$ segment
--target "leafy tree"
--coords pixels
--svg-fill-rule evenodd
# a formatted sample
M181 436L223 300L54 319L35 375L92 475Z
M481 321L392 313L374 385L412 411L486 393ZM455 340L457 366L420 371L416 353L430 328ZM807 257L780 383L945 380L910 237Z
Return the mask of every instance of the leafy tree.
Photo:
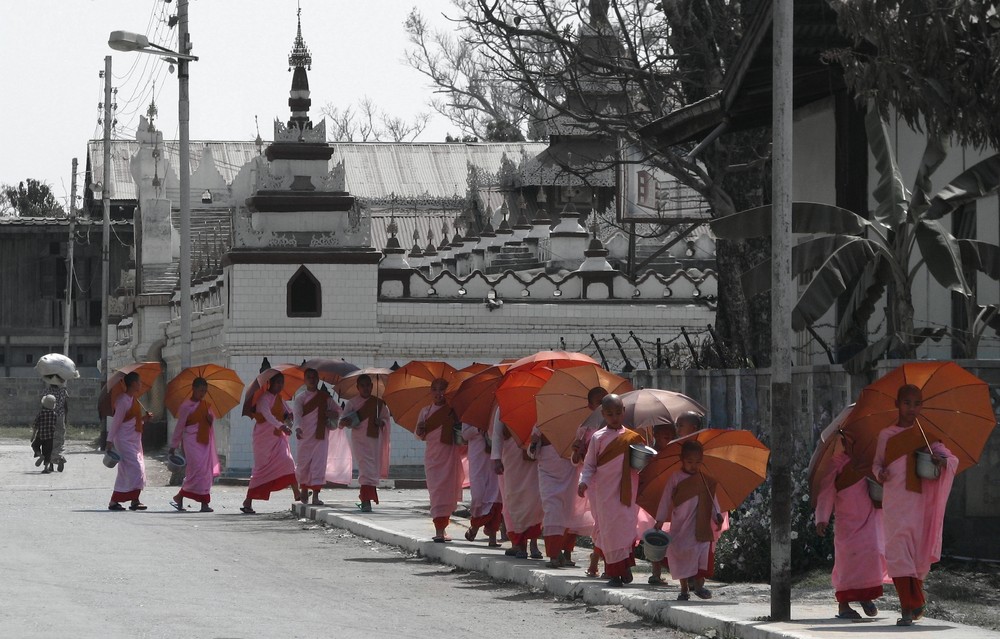
M5 213L26 217L64 217L66 213L53 194L48 184L32 178L28 179L15 185L3 185L0 189L0 206Z
M987 327L1000 328L997 305L978 305L968 273L982 272L996 280L1000 275L1000 247L979 241L955 238L939 220L965 205L1000 189L1000 154L989 157L961 174L933 196L931 177L947 155L939 137L930 136L911 190L905 189L885 123L873 107L866 119L867 135L880 179L874 191L877 204L872 221L845 209L829 205L804 202L793 203L793 232L810 235L792 248L792 275L813 274L792 312L793 328L801 331L820 319L843 295L848 294L838 324L838 338L853 326L865 326L875 311L877 303L886 295L886 335L847 363L851 370L863 369L887 353L896 358L914 358L922 341L939 336L943 331L926 327L916 328L912 292L915 277L923 266L941 286L960 296L969 324L952 333L967 357L975 357L979 341ZM711 223L715 233L723 237L757 237L770 235L770 205L729 215ZM770 260L765 260L742 278L748 296L770 288Z
M716 217L766 202L769 165L769 135L761 130L728 136L713 143L697 158L688 156L691 146L649 149L638 129L680 107L712 95L722 88L726 66L737 49L743 29L740 3L734 0L634 0L627 2L560 0L455 0L456 16L449 30L434 32L416 9L405 23L413 45L407 62L430 79L440 97L432 105L464 133L490 140L489 124L517 129L529 140L563 132L584 132L646 149L642 162L662 169L703 196ZM723 339L735 344L735 352L766 366L769 356L769 325L766 300L748 303L738 283L747 258L767 249L767 239L722 241L717 252L720 287L716 328ZM592 171L603 171L612 167L595 162ZM571 171L587 180L578 166Z
M952 136L963 145L1000 147L1000 120L996 116L996 106L1000 99L1000 76L995 72L1000 65L1000 10L995 0L841 0L829 3L837 10L839 27L856 41L854 49L833 51L827 56L843 65L848 85L861 102L873 101L883 114L893 112L899 115L915 130L924 131L931 137L947 138Z

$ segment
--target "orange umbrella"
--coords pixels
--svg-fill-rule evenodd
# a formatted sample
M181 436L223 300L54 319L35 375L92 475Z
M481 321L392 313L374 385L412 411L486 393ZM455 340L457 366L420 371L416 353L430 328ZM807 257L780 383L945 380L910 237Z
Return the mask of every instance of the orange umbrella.
M377 368L372 367L356 370L345 375L337 382L333 384L334 389L339 397L346 400L351 399L358 395L357 384L357 379L365 374L371 378L373 386L372 395L376 397L383 397L385 392L386 384L389 376L393 371L387 368Z
M685 440L696 439L705 447L701 471L717 481L716 495L722 511L732 510L745 500L749 494L765 480L769 451L749 430L704 429L685 437L673 441L642 470L637 501L642 508L655 517L657 508L669 478L681 468L681 448Z
M388 377L383 398L388 406L395 421L409 430L415 431L420 411L432 402L431 385L435 379L441 378L449 382L457 372L455 368L444 362L415 360L393 372Z
M550 378L538 391L536 397L537 419L539 429L563 457L568 458L572 455L572 444L578 428L593 412L588 406L587 397L591 390L598 387L614 394L622 394L632 390L632 383L625 379L596 366L578 366L555 371Z
M582 353L563 351L540 351L534 354L515 361L510 365L509 371L539 368L559 369L577 366L590 365L601 366L596 360Z
M480 363L473 363L457 371L450 380L446 392L446 396L450 402L457 393L463 382L492 367L491 365Z
M113 415L113 402L125 391L124 378L127 374L135 372L140 376L140 396L149 391L160 374L162 367L159 362L140 362L123 366L111 374L99 393L98 402L98 412L101 419Z
M207 364L202 366L190 367L183 370L167 384L165 400L165 404L169 411L176 417L180 405L191 396L193 382L197 378L204 378L209 386L205 398L218 416L222 417L239 403L245 385L234 370L213 364Z
M863 389L854 409L847 418L842 428L857 465L867 473L873 461L879 432L897 422L898 412L895 403L898 390L902 385L912 384L921 389L923 402L917 424L929 441L941 441L959 460L958 473L977 463L996 422L987 384L954 362L908 362Z
M517 371L511 370L506 373L502 382L496 390L496 401L499 407L501 419L523 447L528 441L531 431L537 420L537 414L535 398L539 390L551 377L554 371L546 367L534 367Z
M342 359L316 358L302 362L302 369L312 369L316 370L321 380L329 384L335 384L341 380L344 376L358 370L357 366Z
M270 380L278 374L282 374L285 380L280 396L283 400L291 400L296 392L304 383L304 370L297 365L291 364L278 364L261 372L245 391L242 412L243 416L252 416L260 396L267 390Z
M503 380L505 372L509 369L509 365L501 363L487 368L463 381L449 400L453 409L462 421L484 430L489 429L493 410L496 402L495 395L497 389Z
M812 456L808 468L808 478L810 486L810 501L814 508L819 493L821 480L832 471L833 458L839 452L846 452L843 434L841 429L846 418L854 408L854 403L843 409L822 432ZM850 463L841 472L850 474L857 477L851 480L848 485L852 485L855 481L863 478L864 474Z

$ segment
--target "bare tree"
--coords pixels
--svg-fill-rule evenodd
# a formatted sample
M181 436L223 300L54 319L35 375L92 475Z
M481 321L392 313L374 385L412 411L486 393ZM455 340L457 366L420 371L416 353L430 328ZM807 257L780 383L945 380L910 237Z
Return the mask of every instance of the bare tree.
M706 199L715 217L765 203L770 159L769 131L757 131L726 136L713 142L697 157L689 156L692 146L650 149L638 129L680 107L721 91L726 66L736 51L742 32L743 19L738 0L548 0L454 0L456 9L449 30L434 31L415 9L406 24L413 46L406 60L430 79L441 96L432 105L463 131L485 138L487 122L506 121L527 132L529 124L553 134L587 132L646 150L639 161L666 171ZM760 365L768 362L769 322L766 297L748 302L740 285L740 277L767 247L767 242L720 241L717 256L720 280L717 332L732 342L738 354L752 356ZM606 171L616 159L611 153L606 163L594 162L588 170ZM587 180L585 168L563 167Z
M431 116L428 112L418 113L409 120L391 115L379 108L371 98L366 95L359 99L356 106L349 105L343 108L329 103L320 110L330 123L330 130L333 140L345 142L391 141L396 142L411 142L425 130Z

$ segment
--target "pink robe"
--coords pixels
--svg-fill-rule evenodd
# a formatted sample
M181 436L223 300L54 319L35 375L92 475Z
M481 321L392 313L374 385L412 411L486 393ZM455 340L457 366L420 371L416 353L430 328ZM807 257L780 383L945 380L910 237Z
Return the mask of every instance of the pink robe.
M503 461L504 472L500 479L503 504L503 514L508 533L522 533L541 525L543 514L535 463L524 459L522 450L513 437L503 439L504 424L498 419L498 411L494 411L492 430L492 446L491 459Z
M462 435L467 444L467 451L469 474L469 481L471 492L471 518L477 518L484 517L490 514L494 504L501 502L500 493L499 478L494 471L493 465L486 447L487 439L482 430L468 424L463 424Z
M291 453L287 434L280 430L284 424L272 414L272 408L275 401L285 403L270 392L263 392L257 403L256 411L265 421L255 423L253 434L253 444L254 463L247 493L254 499L268 499L258 489L274 484L281 487L271 488L267 493L279 490L295 482L295 463ZM277 481L290 477L291 481L287 483Z
M581 475L580 482L588 486L587 494L595 524L594 544L602 550L607 564L613 564L630 559L637 539L638 509L636 498L639 483L638 472L630 468L631 478L631 490L630 505L621 504L621 490L622 464L615 459L598 467L597 459L610 443L623 433L624 429L615 430L605 427L594 433L588 448Z
M681 470L674 473L668 480L659 504L656 517L657 521L669 521L671 541L667 548L666 557L671 575L676 579L686 579L695 577L701 572L710 572L712 568L711 563L715 545L722 530L714 521L715 514L721 512L717 498L713 495L713 520L711 525L714 541L697 541L696 536L696 516L700 498L690 498L679 504L675 504L673 497L678 484L693 476Z
M889 474L883 485L883 519L885 534L885 557L890 578L907 577L924 580L932 564L940 560L945 508L958 463L957 458L941 443L932 444L931 449L935 454L947 456L947 463L937 480L921 479L922 489L920 493L908 491L905 486L906 470L906 456L901 456L885 466L886 440L906 429L895 425L883 430L879 435L873 466L873 472L877 478L884 469Z
M328 428L328 424L318 424L319 407L304 415L305 406L321 391L304 390L293 399L292 407L296 428L302 430L301 439L296 440L296 476L301 486L316 490L322 489L326 483L328 456L332 430ZM331 397L326 402L327 418L335 423L339 416L339 408ZM328 429L322 439L316 439L317 428Z
M538 447L536 467L543 512L543 536L554 536L568 532L580 535L591 535L594 527L594 522L587 499L578 496L578 487L580 476L580 469L569 460L562 457L551 444Z
M820 479L820 487L816 500L815 523L829 523L832 515L836 515L834 534L835 561L831 577L834 589L838 592L857 591L878 588L887 580L883 526L881 509L876 509L868 493L868 482L864 478L850 486L838 491L835 484L836 477L850 461L850 456L838 451L833 460L829 473Z
M380 480L388 477L391 450L390 439L390 412L383 401L379 415L387 425L380 429L378 438L374 438L367 435L368 419L363 420L351 432L351 438L354 460L358 468L358 481L360 486L377 486ZM368 401L358 395L348 401L344 410L345 414L358 411Z
M114 449L121 458L118 464L114 492L120 496L127 495L119 500L132 499L137 500L140 491L145 487L146 479L142 441L142 433L136 431L136 420L128 415L135 399L127 393L123 393L115 400L113 418L106 438L113 443Z
M451 517L462 497L463 487L466 481L464 463L466 447L462 445L451 445L440 442L441 428L451 428L447 424L425 435L423 439L426 443L424 459L426 480L430 501L430 513L432 518ZM418 423L425 421L438 410L451 410L448 406L429 405L422 409L418 417Z
M204 444L196 441L200 425L196 422L188 423L188 417L199 407L199 403L187 398L180 406L177 415L177 421L169 447L176 449L182 447L186 461L184 479L179 496L190 498L203 503L209 503L211 489L215 478L220 475L221 468L217 453L213 427L208 429L208 443ZM213 409L209 407L209 413L213 419L217 417Z

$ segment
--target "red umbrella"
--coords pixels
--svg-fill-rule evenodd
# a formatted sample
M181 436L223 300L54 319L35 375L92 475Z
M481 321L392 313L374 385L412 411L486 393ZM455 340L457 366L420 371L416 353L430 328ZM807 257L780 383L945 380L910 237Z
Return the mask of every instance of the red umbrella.
M536 394L551 377L554 371L546 367L533 367L516 371L508 371L496 391L496 401L499 406L501 419L523 447L529 440L531 431L537 420Z
M450 404L462 421L484 430L488 429L496 400L495 395L497 389L503 380L505 372L509 369L509 364L499 364L485 369L462 382L450 399Z
M472 363L470 365L458 370L449 381L448 387L446 391L446 396L450 402L458 392L463 382L492 367L491 365L480 363Z
M242 412L243 416L253 416L256 404L262 393L266 392L270 380L279 373L283 375L285 379L280 395L283 400L291 400L294 396L296 390L304 384L304 370L295 364L278 364L260 373L245 391Z

